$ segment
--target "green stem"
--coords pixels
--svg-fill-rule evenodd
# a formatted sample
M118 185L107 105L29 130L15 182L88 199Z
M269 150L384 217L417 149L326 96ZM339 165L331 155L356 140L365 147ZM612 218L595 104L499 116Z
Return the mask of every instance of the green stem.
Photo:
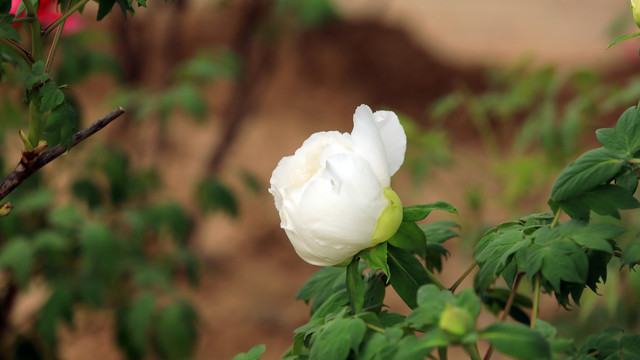
M471 272L475 267L477 264L477 262L475 260L467 269L462 275L449 289L452 293L455 292L455 291L457 288Z
M385 328L383 328L373 325L369 323L365 323L367 327L377 332L385 334L386 332Z
M500 319L501 322L505 321L512 305L520 282L525 273L518 273L514 281L511 292ZM490 345L485 355L484 360L488 360L491 358L493 351L493 347L494 346Z
M4 37L0 37L0 44L6 45L8 47L15 51L15 53L19 55L21 57L31 66L34 62L33 58L32 58L30 53L19 44L10 39Z
M35 18L28 16L23 16L25 17L15 18L10 21L10 24L14 24L26 22L32 21Z
M481 360L481 358L476 344L474 343L467 343L469 344L464 344L463 347L466 352L469 356L471 360Z
M42 31L42 36L48 36L54 29L60 25L69 17L74 13L83 7L89 0L81 0L65 12L58 18L44 29Z
M29 122L28 139L30 143L33 148L37 147L40 140L41 131L42 123L42 117L37 108L35 100L31 100L29 107ZM31 150L30 148L25 150Z
M441 347L438 347L438 355L440 360L447 360L448 356L447 355L447 347L445 346Z
M32 49L31 53L34 60L37 61L42 59L42 39L40 36L40 23L36 13L37 11L33 4L30 0L25 0L22 2L25 6L26 10L26 17L32 18L28 21L30 29L32 44L31 43Z
M550 226L550 229L552 229L557 225L559 218L560 215L562 211L561 209L558 209L554 215L554 217Z
M425 270L429 279L431 280L433 284L437 286L440 290L447 290L447 287L432 273L429 269L425 268Z
M533 309L530 326L532 329L535 325L535 322L537 318L538 314L539 303L540 293L540 276L539 274L535 276L535 280L534 291L535 291L534 296Z
M64 28L65 22L63 21L58 27L51 46L49 52L46 63L46 72L49 72L51 66L58 46L59 40L62 34Z

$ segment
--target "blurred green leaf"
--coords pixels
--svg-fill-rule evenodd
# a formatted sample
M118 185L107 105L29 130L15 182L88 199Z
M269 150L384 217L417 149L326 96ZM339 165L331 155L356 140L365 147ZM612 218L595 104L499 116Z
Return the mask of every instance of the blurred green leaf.
M550 347L548 342L542 336L539 332L520 324L499 322L491 325L485 329L479 332L479 337L486 340L490 343L500 352L507 355L522 359L546 359L551 357Z
M233 217L238 217L238 205L235 197L231 189L216 177L211 177L207 176L200 180L196 187L196 199L202 210L214 212L220 210Z
M259 344L261 345L257 345L252 348L246 353L242 353L237 355L232 358L232 360L259 360L266 348L264 344Z
M161 358L167 360L182 360L191 358L194 354L197 337L197 333L196 326L197 316L195 312L190 306L181 302L169 305L163 309L157 320L156 329L156 345Z
M58 324L60 320L64 320L67 324L72 324L73 320L73 293L71 288L67 282L55 282L52 287L52 293L42 308L36 321L36 327L45 342L50 346L56 347L58 339Z
M82 178L75 181L72 186L72 192L75 197L86 202L89 207L90 208L94 209L101 205L102 201L101 191L98 187L95 182L90 179L86 178Z
M11 271L16 283L21 287L25 287L29 281L31 270L31 266L33 262L33 246L25 237L16 237L9 240L2 248L0 252L0 267L7 268Z
M69 148L72 142L73 136L79 125L79 118L77 113L71 104L65 101L58 106L54 108L46 118L44 126L44 136L49 146L53 146L60 144Z

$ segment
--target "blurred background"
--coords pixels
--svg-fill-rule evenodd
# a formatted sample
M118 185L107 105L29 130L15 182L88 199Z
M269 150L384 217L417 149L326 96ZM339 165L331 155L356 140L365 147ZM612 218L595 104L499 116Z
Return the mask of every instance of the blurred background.
M611 40L636 30L626 1L574 0L503 1L373 0L178 0L172 3L153 1L126 18L117 8L100 23L95 23L97 7L90 3L78 20L82 31L67 31L53 75L58 83L70 83L68 95L79 107L84 127L117 106L125 107L127 114L53 164L11 196L16 208L11 216L0 220L4 240L28 231L53 244L52 235L83 221L94 224L78 236L105 239L101 248L80 248L103 267L85 266L62 282L45 281L34 269L11 309L9 329L35 329L58 345L62 359L84 359L97 354L104 360L145 357L153 346L163 358L180 358L158 344L165 338L175 349L195 347L194 359L227 359L258 344L267 344L264 359L278 359L292 343L294 329L307 322L309 307L295 298L298 289L317 269L298 258L281 228L268 188L270 175L280 158L292 154L312 132L331 130L351 132L353 111L360 104L394 111L400 116L410 141L404 166L392 181L405 206L443 200L459 208L459 218L435 213L429 220L453 220L460 224L459 237L444 244L453 253L443 269L443 282L451 285L468 266L472 247L486 228L535 211L545 212L551 182L565 165L596 142L593 130L613 125L622 111L640 100L639 43L635 38L606 49ZM638 279L616 277L607 282L607 304L596 296L584 295L582 309L566 314L549 300L541 315L571 334L581 327L592 333L613 323L637 330ZM8 116L2 125L5 173L12 169L20 144L14 128L24 126L26 110L17 105L22 95L4 86L0 111ZM394 311L408 312L392 294L387 302ZM632 289L627 298L615 297L617 286ZM103 270L106 286L97 290L93 285ZM141 312L136 308L157 308L157 314ZM130 340L132 333L143 334L143 340ZM147 337L151 327L161 329Z

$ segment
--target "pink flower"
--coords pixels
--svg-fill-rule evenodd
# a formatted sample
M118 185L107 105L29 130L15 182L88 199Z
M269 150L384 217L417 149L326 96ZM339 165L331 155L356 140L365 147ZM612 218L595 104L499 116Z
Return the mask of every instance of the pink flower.
M41 26L45 27L52 23L61 16L55 0L40 0L40 5L37 11L37 13ZM76 15L72 15L65 21L64 33L67 34L78 31L82 26L81 20ZM12 7L10 13L15 14L22 0L12 0ZM23 12L18 18L24 16Z

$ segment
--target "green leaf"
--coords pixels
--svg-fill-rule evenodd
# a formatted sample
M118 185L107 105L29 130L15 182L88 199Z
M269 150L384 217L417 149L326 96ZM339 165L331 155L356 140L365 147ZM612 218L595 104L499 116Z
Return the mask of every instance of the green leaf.
M363 309L376 313L376 314L380 312L382 308L385 295L386 284L382 277L372 272L371 271L372 275L367 274L364 290L364 300Z
M535 330L519 324L499 322L491 325L485 329L479 332L480 338L485 339L499 351L504 354L522 359L549 359L551 355L549 343L545 340L539 332Z
M422 257L426 257L426 238L424 233L414 222L406 221L402 221L397 231L388 241L388 243L398 248L405 249Z
M621 170L624 163L620 155L605 148L598 148L587 152L566 167L557 178L551 190L551 196L554 201L559 202L573 197L604 183L608 182Z
M100 0L99 2L99 6L97 14L97 21L99 21L103 19L107 14L111 12L112 9L116 2L116 0Z
M150 294L144 294L133 301L123 312L123 316L119 325L120 331L118 339L121 344L125 346L129 358L143 359L148 352L153 318L155 312L154 307L156 300L154 296Z
M93 180L86 178L75 180L72 186L72 192L75 198L85 202L90 207L88 208L94 209L101 205L102 201L101 191Z
M357 254L364 259L369 266L373 271L380 270L389 278L390 276L390 271L387 262L387 242L383 242L372 248L366 249Z
M434 210L438 210L445 211L451 213L457 214L458 213L455 207L443 201L439 201L434 203L423 205L416 205L403 208L403 221L412 222L419 221L424 219Z
M0 23L0 36L3 37L16 41L20 41L20 37L18 32L10 24L4 23Z
M351 350L355 351L363 340L366 329L366 324L361 319L355 318L346 318L344 319L336 319L329 322L319 329L313 336L311 342L311 349L309 355L310 360L318 359L319 360L329 359L336 360L347 359Z
M266 346L263 344L259 345L257 345L252 348L246 353L242 353L237 355L232 358L232 360L259 360L262 355L266 349Z
M616 132L624 141L626 152L630 155L636 152L636 151L640 145L640 112L636 106L627 109L620 117L616 125Z
M408 251L388 245L388 263L391 275L390 280L391 284L398 294L409 307L413 309L417 306L416 297L419 288L423 285L429 283L429 279L425 269L419 261Z
M41 97L39 110L43 113L50 111L59 105L62 104L65 98L64 93L60 90L55 82L49 81L44 84L39 90L39 96Z
M359 267L360 262L358 257L354 257L353 259L347 267L346 279L347 289L349 296L351 304L356 314L362 311L362 309L364 302L364 289L362 277Z
M559 226L560 234L570 237L577 243L585 248L602 251L609 254L613 254L613 249L611 245L607 240L611 240L616 237L624 233L627 229L610 224L592 224L585 226L573 221Z
M611 216L620 220L620 215L618 209L626 210L627 209L634 209L640 207L640 202L636 199L630 193L620 186L608 184L595 187L595 188L585 193L580 199L593 211L601 215Z
M458 224L452 221L442 220L444 221L437 221L432 223L419 225L420 229L425 233L427 243L441 243L454 237L460 236L451 228L461 228Z
M50 147L59 144L67 147L67 149L72 145L73 135L77 129L79 124L79 119L78 115L73 107L69 102L65 101L60 105L54 108L46 118L44 130L45 139Z
M622 266L628 266L632 268L640 262L640 237L636 237L633 241L625 250L622 254L620 258L620 263L621 261Z
M16 237L9 240L3 247L0 253L0 267L7 268L11 271L14 278L18 286L22 287L26 286L29 280L31 271L31 266L33 262L33 248L30 242L25 237Z
M118 247L112 233L109 228L102 224L85 224L81 230L80 234L81 248L84 264L84 269L89 272L94 274L106 280L110 280L117 274L118 268Z
M453 303L456 299L450 291L442 291L432 284L427 284L420 288L417 293L417 301L418 307L416 308L408 315L407 320L412 327L422 327L426 325L437 325L441 314L444 310L447 303Z
M547 231L544 238L540 237L536 238L535 243L526 249L525 253L526 258L521 262L527 264L525 270L529 277L533 278L537 273L540 270L544 279L549 282L552 288L556 292L560 292L560 282L562 281L585 284L588 270L588 259L583 249L572 240L563 237L556 231Z
M320 293L328 289L329 291L333 290L335 283L345 277L345 267L325 267L316 272L312 276L300 289L296 295L296 300L303 300L307 302Z
M615 177L615 184L622 188L626 191L631 195L635 194L636 190L638 186L639 176L637 172L633 168L628 168L627 170Z
M616 39L610 43L608 44L607 49L619 42L622 41L635 37L640 35L640 32L632 34L622 36Z
M617 152L626 152L627 148L624 139L617 133L615 129L609 128L604 128L596 130L596 136L598 140L602 145L604 147L612 151Z
M194 354L197 337L197 331L196 326L197 316L194 310L190 306L185 303L177 303L166 306L159 317L156 327L156 344L158 348L158 353L163 359L170 360L182 360L191 358Z
M46 64L41 60L39 60L33 64L31 68L31 75L26 78L25 85L26 89L31 89L36 85L41 83L44 84L49 78L49 74L46 73Z
M531 241L525 238L523 232L517 229L494 233L490 233L480 241L488 243L478 253L474 254L480 268L479 276L483 283L493 282L511 261L513 256L517 251L530 245Z
M206 211L216 211L220 210L233 217L238 217L238 205L233 191L218 178L206 176L197 184L196 191L196 198L200 208Z
M57 343L58 323L61 319L71 324L73 320L73 294L69 284L59 282L52 285L53 291L42 308L36 322L36 327L45 342L50 346L55 347Z

